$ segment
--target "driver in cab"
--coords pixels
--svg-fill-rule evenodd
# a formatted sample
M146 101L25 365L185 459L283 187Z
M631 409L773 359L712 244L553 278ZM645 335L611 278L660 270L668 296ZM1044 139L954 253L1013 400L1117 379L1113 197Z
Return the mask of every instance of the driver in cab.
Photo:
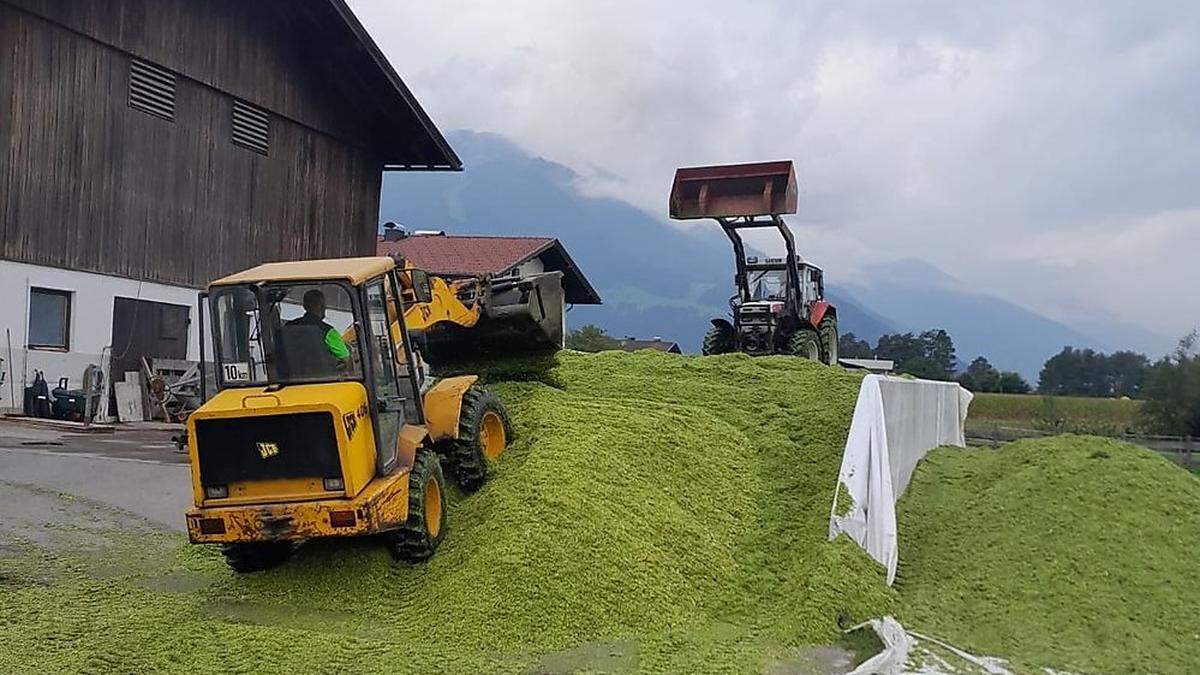
M324 293L318 289L313 289L306 292L303 297L303 305L305 312L302 316L287 322L288 326L315 326L321 329L324 344L329 353L341 364L346 364L351 356L350 351L339 332L324 320L326 312L326 299Z

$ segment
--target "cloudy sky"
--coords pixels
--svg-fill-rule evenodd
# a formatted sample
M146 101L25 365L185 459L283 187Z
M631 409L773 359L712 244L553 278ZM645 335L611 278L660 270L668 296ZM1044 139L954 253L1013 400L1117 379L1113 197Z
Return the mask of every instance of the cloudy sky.
M1178 336L1200 323L1200 2L881 2L528 0L408 2L351 0L352 6L439 126L501 133L532 153L566 164L585 177L580 189L621 198L662 215L673 169L682 165L793 158L801 181L801 214L794 220L805 254L846 280L869 271L873 263L896 258L920 258L974 286L1072 324L1115 320L1143 324L1164 335Z

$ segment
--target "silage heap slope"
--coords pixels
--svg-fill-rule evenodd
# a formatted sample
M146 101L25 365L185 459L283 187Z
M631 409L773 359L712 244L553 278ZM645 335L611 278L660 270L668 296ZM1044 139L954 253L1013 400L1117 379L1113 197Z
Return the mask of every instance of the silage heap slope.
M647 351L634 354L607 352L591 355L565 351L556 357L557 365L539 375L542 380L574 397L626 401L647 410L665 404L682 407L692 420L718 419L740 434L747 453L735 480L737 489L750 495L756 509L753 520L739 532L738 576L722 595L723 618L758 626L774 639L786 642L835 640L839 613L846 618L877 616L889 609L891 594L883 585L880 569L859 549L846 539L827 542L829 508L862 375L792 357L753 358L740 354L701 358L673 356ZM665 458L658 470L666 475L678 471L670 436L658 441L663 447L646 446L646 452ZM695 495L708 495L709 489L693 486ZM622 418L605 422L619 431Z
M1151 451L1118 441L1081 435L1009 443L997 452L942 449L931 452L918 467L900 506L901 559L897 586L902 598L901 620L974 652L1012 658L1025 673L1051 667L1072 672L1193 673L1200 662L1200 569L1197 565L1197 546L1200 541L1200 481Z
M43 670L76 671L114 663L125 669L199 672L344 670L415 672L522 672L531 668L611 670L613 663L593 660L597 653L648 672L754 672L801 644L834 642L839 615L852 621L888 612L893 598L878 566L849 541L826 541L830 498L861 377L795 358L696 357L615 353L592 355L562 353L553 359L496 365L483 372L513 413L516 440L483 490L451 504L446 541L428 564L395 566L375 542L329 542L307 546L284 568L238 577L224 568L210 549L187 548L164 573L187 577L186 589L163 590L159 572L96 577L69 559L52 583L23 585L0 593L0 671L37 664Z

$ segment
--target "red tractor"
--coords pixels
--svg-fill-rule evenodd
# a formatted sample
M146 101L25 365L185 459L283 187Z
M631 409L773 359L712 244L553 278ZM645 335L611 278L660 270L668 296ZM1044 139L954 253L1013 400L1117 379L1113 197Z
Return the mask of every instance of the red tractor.
M794 238L781 215L797 213L797 185L792 161L772 162L677 169L670 198L670 216L679 220L709 218L716 220L734 247L737 293L730 298L732 321L717 317L705 337L702 350L705 355L739 351L754 355L789 354L836 365L838 358L837 309L824 299L823 270L803 261L796 252ZM780 258L747 256L739 231L753 228L775 228L783 236L787 256Z

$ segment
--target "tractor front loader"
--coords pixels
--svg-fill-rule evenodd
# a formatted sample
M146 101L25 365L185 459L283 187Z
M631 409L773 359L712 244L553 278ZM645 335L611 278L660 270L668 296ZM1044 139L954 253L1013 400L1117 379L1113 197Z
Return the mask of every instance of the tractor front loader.
M313 538L380 535L397 559L413 562L432 556L445 534L445 482L442 465L464 490L477 489L486 478L489 464L503 453L511 430L501 401L470 376L432 380L421 363L406 326L405 286L392 258L374 257L265 264L214 282L200 295L201 366L215 369L217 392L189 417L187 436L195 506L185 516L191 542L220 544L230 566L241 573L263 569L282 562L297 543ZM216 349L210 362L204 352L209 344ZM211 340L203 334L208 314Z
M677 169L671 193L669 211L673 219L715 219L734 247L736 293L730 299L731 318L714 318L702 345L704 355L739 351L754 355L789 354L836 365L838 340L836 308L824 299L823 270L802 260L796 250L794 237L781 216L796 213L798 197L793 162L787 161ZM784 240L786 257L747 256L741 234L742 230L774 227Z

